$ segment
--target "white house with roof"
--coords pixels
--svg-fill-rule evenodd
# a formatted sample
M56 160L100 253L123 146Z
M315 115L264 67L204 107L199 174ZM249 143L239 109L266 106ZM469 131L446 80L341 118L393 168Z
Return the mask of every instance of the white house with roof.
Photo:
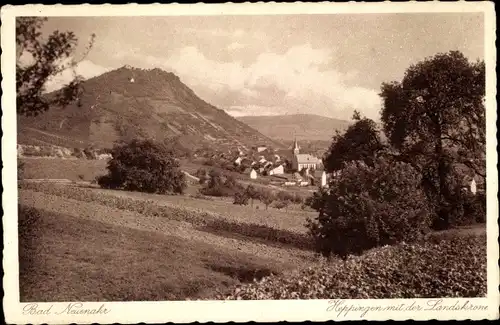
M284 174L284 169L283 165L280 165L274 168L269 171L269 175L280 175Z
M321 177L321 187L326 187L327 183L327 180L326 173L327 172L323 171Z
M321 160L314 156L309 154L300 154L300 148L298 145L297 140L294 141L293 152L292 165L292 169L300 171L305 168L306 169L315 170L320 167L321 163Z
M257 152L259 152L259 153L264 151L267 150L267 146L263 145L259 146L257 146Z

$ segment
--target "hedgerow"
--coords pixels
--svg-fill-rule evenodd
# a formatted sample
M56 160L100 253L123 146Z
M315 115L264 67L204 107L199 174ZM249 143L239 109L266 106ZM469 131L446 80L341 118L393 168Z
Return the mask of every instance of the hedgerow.
M486 235L480 236L462 236L417 244L402 243L394 246L387 246L373 249L360 256L351 255L346 261L338 259L313 265L306 269L289 274L273 275L236 288L226 295L220 295L217 299L235 299L250 300L273 299L378 299L413 298L484 297L486 293Z

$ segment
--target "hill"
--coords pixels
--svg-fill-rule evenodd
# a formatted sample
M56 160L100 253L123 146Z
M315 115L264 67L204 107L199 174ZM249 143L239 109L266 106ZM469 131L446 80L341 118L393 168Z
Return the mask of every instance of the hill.
M83 82L80 103L74 103L66 107L54 107L37 117L18 117L18 142L22 144L54 144L63 146L80 147L91 145L99 147L111 147L115 140L124 140L137 137L150 137L159 140L175 138L184 146L191 149L204 145L221 148L239 146L247 148L258 143L265 143L279 147L281 146L247 125L201 99L174 74L156 68L151 70L139 69L125 66Z
M343 120L310 114L294 114L292 115L266 116L248 116L238 117L238 119L267 136L276 140L293 140L295 134L299 140L325 140L330 141L336 130L343 131L348 127L351 122Z

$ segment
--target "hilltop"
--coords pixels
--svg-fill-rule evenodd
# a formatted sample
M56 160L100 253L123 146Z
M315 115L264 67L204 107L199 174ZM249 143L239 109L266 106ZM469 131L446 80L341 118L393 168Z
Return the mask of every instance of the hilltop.
M157 68L149 70L125 66L82 82L81 100L66 107L54 107L37 117L18 117L18 142L22 144L33 144L37 145L52 144L70 147L83 147L91 145L99 147L111 147L114 141L140 137L148 137L160 140L175 138L185 147L192 149L205 145L221 148L238 146L248 148L257 143L266 143L280 148L280 145L238 120L200 98L174 74Z
M247 124L251 127L257 130L263 134L275 140L293 140L294 136L302 140L316 140L330 141L336 130L343 131L352 123L348 121L310 114L295 114L291 115L265 116L246 116L238 117L237 119Z

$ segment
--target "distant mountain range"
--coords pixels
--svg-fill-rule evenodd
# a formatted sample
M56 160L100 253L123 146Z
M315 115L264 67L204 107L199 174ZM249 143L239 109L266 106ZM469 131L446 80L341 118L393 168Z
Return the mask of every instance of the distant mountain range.
M18 142L22 144L54 144L63 146L82 147L89 145L100 147L110 147L115 140L134 138L140 136L154 138L160 140L175 138L186 147L192 149L207 145L214 148L236 147L249 148L254 145L264 143L279 148L281 144L272 140L240 121L201 99L174 74L159 69L145 70L126 66L90 79L83 82L80 104L75 103L63 108L54 107L37 117L18 117Z
M331 118L310 114L295 114L291 115L267 116L249 116L237 117L237 119L247 124L251 127L257 130L266 136L278 141L285 140L293 140L295 136L300 140L329 141L335 133L335 130L345 131L351 122L344 120Z

